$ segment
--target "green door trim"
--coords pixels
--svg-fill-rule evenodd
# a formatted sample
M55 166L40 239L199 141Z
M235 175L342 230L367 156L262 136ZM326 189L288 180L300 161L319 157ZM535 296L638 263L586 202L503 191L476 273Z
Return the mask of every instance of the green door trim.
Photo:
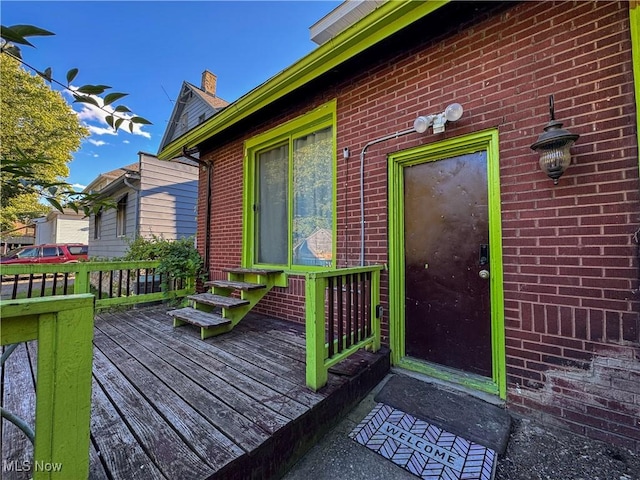
M491 129L422 146L390 155L388 163L389 190L389 295L390 323L389 327L392 364L497 395L502 399L506 399L506 372L502 248L499 163L499 142L497 129ZM404 231L404 189L403 172L405 167L445 158L481 151L487 151L488 205L489 218L491 315L493 376L489 379L418 361L405 357L405 314L404 309L405 287Z

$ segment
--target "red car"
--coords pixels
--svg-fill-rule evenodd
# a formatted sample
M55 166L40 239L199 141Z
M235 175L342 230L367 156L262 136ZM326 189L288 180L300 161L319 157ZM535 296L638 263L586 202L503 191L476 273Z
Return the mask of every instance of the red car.
M35 246L26 246L14 249L0 258L0 264L35 264L66 263L76 262L88 259L88 246L83 244L43 244Z

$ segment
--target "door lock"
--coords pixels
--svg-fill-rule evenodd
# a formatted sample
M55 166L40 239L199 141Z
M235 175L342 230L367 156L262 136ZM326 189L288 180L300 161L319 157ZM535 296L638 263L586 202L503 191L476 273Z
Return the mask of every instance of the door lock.
M484 270L484 269L479 271L479 277L485 280L489 279L490 277L490 273L488 270Z

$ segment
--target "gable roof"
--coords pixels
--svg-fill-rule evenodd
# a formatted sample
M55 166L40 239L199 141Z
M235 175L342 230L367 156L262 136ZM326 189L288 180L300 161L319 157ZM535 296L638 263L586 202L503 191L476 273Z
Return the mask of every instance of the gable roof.
M202 89L189 82L183 81L177 100L174 105L168 124L160 144L160 151L169 143L181 137L185 132L178 132L176 131L183 114L189 105L190 109L194 102L198 102L204 111L205 119L210 117L230 103L220 98L215 95L215 76L206 70L203 73L203 82ZM212 78L213 85L207 87L205 84L205 77ZM213 91L206 91L209 87Z
M93 192L101 192L108 186L115 182L129 172L139 172L139 163L137 162L132 164L122 167L100 174L83 189L83 192L88 193Z
M183 148L189 149L222 132L235 124L310 82L418 20L447 4L450 0L426 0L424 1L388 1L314 50L309 54L249 92L209 119L177 138L161 145L158 158L166 160L180 156Z

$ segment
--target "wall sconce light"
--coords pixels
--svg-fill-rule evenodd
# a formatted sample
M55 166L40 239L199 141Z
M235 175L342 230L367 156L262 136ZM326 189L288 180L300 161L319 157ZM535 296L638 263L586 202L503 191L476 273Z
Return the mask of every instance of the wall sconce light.
M461 118L463 111L463 107L458 103L453 103L446 107L445 111L439 114L423 116L419 116L414 122L414 130L418 133L423 133L427 130L429 126L433 126L433 133L441 133L445 131L445 125L447 121L452 122L456 121Z
M565 129L561 128L563 124L555 120L554 101L553 94L549 96L550 122L544 127L544 131L530 148L539 153L540 157L539 163L542 170L554 181L554 185L558 185L558 180L562 175L570 164L571 160L570 148L575 142L579 138L579 134L574 134Z

